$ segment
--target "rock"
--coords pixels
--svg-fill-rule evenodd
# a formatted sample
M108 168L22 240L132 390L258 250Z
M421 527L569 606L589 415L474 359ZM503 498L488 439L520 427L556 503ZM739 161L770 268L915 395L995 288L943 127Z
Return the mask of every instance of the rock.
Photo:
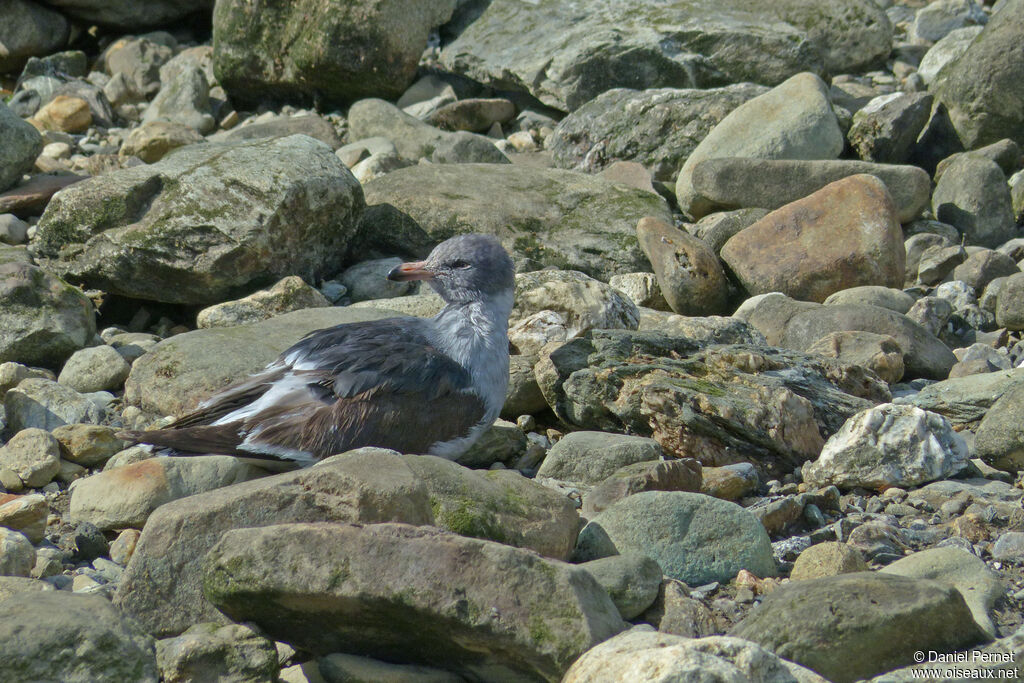
M1003 171L993 162L978 156L967 154L953 161L938 180L932 199L932 209L939 220L953 225L963 233L968 244L985 246L994 248L1016 235L1010 194Z
M956 434L947 420L938 414L929 413L913 406L884 404L855 415L834 435L826 442L817 461L805 464L802 471L805 482L814 487L834 485L844 489L859 487L881 491L891 487L909 488L954 475L968 465L968 450L963 438Z
M533 550L544 556L566 561L571 556L578 529L578 516L572 503L568 498L511 470L474 471L440 458L429 456L405 456L408 466L425 483L435 526L464 536L484 539Z
M679 173L675 190L680 209L692 218L699 218L711 212L714 204L699 194L693 184L693 173L697 164L707 159L738 156L751 158L784 159L828 159L837 157L843 148L844 140L830 102L826 85L816 75L803 73L790 78L770 91L739 106L723 119L701 142L686 160Z
M28 217L42 213L54 194L68 186L86 179L84 175L68 174L66 175L36 175L26 182L14 188L0 194L0 211L8 211L24 217ZM97 159L100 155L87 158L87 161ZM26 258L25 262L34 262Z
M953 162L966 154L983 157L996 163L1006 176L1010 176L1021 167L1021 146L1012 140L1005 138L991 144L966 152L955 153L940 161L935 170L934 175L936 182L949 166Z
M837 359L848 364L861 366L873 372L888 384L894 384L902 378L905 368L903 351L892 337L869 332L855 331L844 331L832 333L821 338L807 349L807 354L816 354Z
M159 336L146 333L129 333L111 335L106 341L128 362L132 363L146 353L153 349L162 340Z
M381 449L363 449L303 470L250 481L167 503L151 514L113 600L119 608L157 636L177 635L193 624L208 620L227 624L223 616L203 598L198 557L203 557L228 529L295 522L347 522L371 524L386 521L426 524L434 522L426 487L420 477L408 466L411 460ZM182 536L180 528L194 530Z
M616 290L600 281L575 271L543 270L516 275L515 298L516 302L509 319L509 340L521 354L537 354L546 343L560 342L579 337L592 329L637 329L639 313L635 305Z
M526 91L551 107L570 112L608 89L619 87L646 88L675 87L703 88L753 79L773 86L796 73L809 70L848 73L884 59L891 49L891 25L878 6L859 2L817 4L812 12L802 3L719 3L713 8L694 2L677 2L665 7L654 7L641 2L600 2L582 16L563 4L550 0L526 6L511 0L499 0L488 5L481 15L441 52L441 66L489 85Z
M349 135L351 139L357 140L375 137L384 137L391 141L399 156L408 161L416 161L423 158L431 159L437 150L443 150L444 163L462 162L473 160L502 163L500 159L508 160L494 145L493 141L484 136L467 133L454 133L440 130L409 115L388 102L378 99L364 99L353 104L348 113Z
M147 163L156 163L172 150L185 146L202 142L205 138L194 128L179 122L159 120L154 120L133 129L126 139L119 152L120 156L135 156Z
M838 331L855 330L885 334L893 337L904 353L907 376L945 379L957 359L951 351L936 337L907 317L888 309L862 304L853 304L822 306L793 300L783 295L773 293L756 300L750 299L735 312L735 316L748 322L764 334L769 344L800 350L806 349L827 334Z
M949 63L938 75L931 87L937 99L948 108L950 118L960 139L966 148L971 149L1005 138L1013 139L1019 144L1024 144L1024 115L1014 103L1020 101L1024 87L1024 62L1021 58L1022 47L1018 39L1024 24L1024 0L1007 0L960 57ZM978 78L978 74L985 74L986 78Z
M833 183L809 196L778 209L731 238L722 248L721 257L751 294L782 292L795 298L820 302L836 291L859 285L901 286L904 266L902 235L891 200L883 183L872 176L856 175Z
M9 262L0 265L0 361L14 361L27 364L58 366L76 350L90 342L96 330L92 303L80 290L37 267L26 263Z
M950 585L959 591L970 609L975 622L993 639L997 634L990 612L1005 591L1005 586L997 573L990 569L984 561L975 555L955 547L939 547L913 553L881 569L881 573L924 579L933 579Z
M12 245L19 245L27 242L27 233L29 225L13 214L7 213L5 214L0 214L0 243Z
M476 163L508 164L512 162L496 146L484 144L476 134L461 131L440 139L430 157L430 162L443 164ZM385 172L410 165L403 162L401 166L389 169Z
M983 26L968 26L950 31L930 48L921 59L917 72L927 86L933 83L939 73L946 65L960 57L967 49L971 43L983 30Z
M952 275L954 280L965 282L969 286L977 292L982 292L990 282L997 278L1010 276L1021 271L1019 267L1009 256L993 250L980 250L968 255L966 260L955 268Z
M193 409L197 403L248 374L258 371L306 334L312 331L344 323L393 317L393 312L327 307L296 311L250 325L196 330L169 338L134 363L125 385L126 402L147 412L163 415L181 415Z
M706 216L686 229L709 245L717 255L720 251L722 246L733 236L762 218L770 212L765 209L754 208L717 212Z
M556 681L583 650L621 630L623 625L606 592L583 569L546 560L525 551L430 529L395 524L355 525L294 524L228 531L204 561L204 592L219 608L236 620L255 621L271 635L320 654L340 651L437 666L474 676L503 679L525 677ZM423 627L442 615L450 626L442 631ZM281 571L274 558L282 558L291 568L299 558L301 570ZM381 563L377 557L387 548L400 551L391 561ZM391 616L387 625L374 626L384 605ZM501 629L494 628L492 606L501 614ZM340 579L333 566L347 567ZM308 619L312 610L319 615L314 623ZM556 619L550 610L554 604L560 610ZM334 607L325 613L324 601Z
M526 356L517 354L510 357L510 380L505 402L502 409L501 417L508 419L514 419L522 415L531 415L545 410L547 406L534 374L533 368L537 360L536 356Z
M799 581L843 574L868 571L868 567L858 550L844 543L834 542L825 542L811 546L799 554L789 577L794 581Z
M531 264L530 271L546 266L579 271L603 281L616 274L649 270L649 265L635 238L635 226L640 217L649 216L670 220L665 200L649 193L576 172L505 164L437 164L400 169L368 183L364 189L368 205L387 203L411 217L435 241L454 232L472 231L497 235L519 264ZM366 228L380 231L384 226L363 223ZM473 216L471 224L465 222L465 216Z
M0 137L5 141L0 151L0 191L6 190L19 182L23 174L30 170L43 148L43 141L38 131L30 124L24 121L11 111L6 104L0 102Z
M981 642L986 636L975 624L961 595L953 588L940 582L869 572L860 572L791 583L767 595L729 634L755 642L838 683L847 683L911 663L916 650L948 652ZM843 648L831 651L823 644L836 642L842 636ZM809 603L818 606L813 610L806 609Z
M48 55L61 49L67 42L70 27L67 19L63 15L48 8L25 0L14 0L5 5L5 22L0 31L0 43L3 47L0 53L0 72L16 74L30 57Z
M680 315L697 316L725 313L729 288L723 268L715 253L702 241L657 218L645 217L637 224L637 239L652 265L661 291L671 309Z
M1024 533L1011 531L1000 534L992 548L992 556L994 560L1018 563L1024 558Z
M972 654L962 660L943 664L946 674L946 680L964 680L974 676L1009 679L1016 675L1016 663L1024 654L1024 635L1019 628L1015 633L995 641L984 647L976 648L979 653L976 661L970 661ZM908 683L934 674L936 667L935 663L925 663L888 672L872 679L869 683Z
M211 132L217 124L211 112L209 96L209 84L203 70L195 66L185 66L175 72L172 78L166 80L161 69L161 87L141 118L143 124L159 121L167 121L187 126L202 134Z
M1000 288L996 303L996 320L999 326L1014 330L1024 330L1024 274L1015 274L1008 277Z
M744 462L718 467L702 467L702 483L700 492L713 497L729 501L736 501L757 490L760 485L760 478L757 471L751 463Z
M669 311L669 306L665 300L655 275L647 272L629 273L612 276L609 280L609 285L623 293L639 307L647 307L661 311Z
M913 40L931 42L940 40L951 31L962 28L969 24L986 24L989 16L972 0L940 0L917 10L910 34Z
M1024 418L1021 414L1024 391L1024 382L1017 381L996 400L984 415L977 429L974 445L974 454L993 467L1014 473L1024 468ZM1023 370L1018 370L1014 373L1018 375L1024 374Z
M657 598L662 578L661 568L652 558L640 554L628 553L585 562L578 566L592 575L611 598L623 619L632 619L643 613Z
M153 458L107 471L101 472L77 481L72 490L70 512L72 522L89 522L102 530L121 529L127 527L142 528L148 518L155 509L168 502L244 481L260 476L263 472L231 456L211 455L201 456Z
M220 303L202 310L197 314L197 328L207 328L256 323L289 312L305 309L331 306L330 302L316 289L307 284L299 276L287 276L268 289L261 290L241 299Z
M874 98L866 106L854 113L851 127L847 135L852 148L861 159L884 164L906 163L921 132L931 117L933 97L928 93L894 93Z
M9 390L15 387L24 380L30 378L42 378L51 380L55 380L56 378L52 371L40 368L30 368L20 364L12 362L0 363L0 398L6 395Z
M52 380L39 378L28 378L7 393L4 399L4 407L9 429L14 432L29 428L36 428L48 431L63 425L80 423L99 424L102 420L104 411L87 397Z
M542 392L559 419L576 428L634 433L655 438L672 457L695 457L705 465L715 466L751 460L767 471L789 471L798 463L818 456L825 436L833 434L851 414L869 407L872 402L844 392L849 391L887 401L882 383L857 369L818 357L747 345L708 345L659 333L595 330L583 338L546 350L535 370ZM776 368L789 368L783 375L771 371Z
M130 100L147 99L157 93L160 88L160 68L174 56L173 46L151 39L157 37L153 34L137 38L127 37L112 43L105 51L101 59L107 72L112 76L122 73L127 91L125 97Z
M933 249L945 249L953 246L953 241L945 236L928 232L912 234L904 243L906 254L905 282L910 285L918 282L920 267L926 253L930 255L934 253ZM960 241L959 232L950 226L956 238L956 242Z
M207 139L212 142L226 142L283 137L295 134L303 134L318 140L337 150L341 145L341 139L331 122L316 114L304 114L290 117L284 116L267 121L240 126L210 135Z
M568 434L557 442L549 451L538 471L537 476L588 484L599 484L621 468L634 463L659 460L663 457L662 450L656 441L648 438L600 432L580 431Z
M514 465L527 450L530 443L525 433L516 423L498 418L482 433L480 437L470 448L455 459L458 464L468 468L481 469L490 468L498 463Z
M238 624L223 626L211 623L195 624L179 637L156 641L156 657L162 680L168 683L183 683L205 678L220 680L250 681L254 683L271 682L276 679L278 671L278 654L272 642L256 633L252 628Z
M29 578L9 576L0 576L0 602L20 593L31 593L55 590L54 586L47 582Z
M622 499L628 496L645 491L683 491L700 492L702 487L702 468L695 459L685 459L644 461L621 467L583 495L582 513L586 518L590 518Z
M401 263L402 259L393 256L393 258L373 259L361 262L344 270L338 277L338 281L347 288L349 298L353 303L368 300L389 299L417 292L417 282L394 282L387 279L388 273Z
M59 383L81 393L120 390L130 371L129 363L111 346L101 345L78 350L72 354L63 367L58 378Z
M824 305L863 304L877 306L890 309L902 314L906 314L914 304L914 298L899 289L869 285L849 288L834 293L825 299Z
M657 628L661 632L691 638L698 638L711 635L720 630L712 613L702 602L689 596L689 589L681 582L663 578L658 597L653 605L639 618Z
M825 683L825 679L806 669L776 656L752 642L725 636L713 636L696 639L642 629L637 627L610 639L589 650L575 662L561 683L584 683L603 680L666 681L745 681L751 683L791 682L796 683Z
M930 247L921 254L916 277L911 281L926 285L936 285L949 276L953 270L966 259L966 252L961 245L939 246ZM912 312L908 312L912 319L917 319Z
M388 138L381 136L376 136L354 141L338 148L335 153L349 169L370 156L377 155L399 156L396 147Z
M901 224L913 220L928 206L932 182L925 171L915 166L874 163L867 161L828 159L820 160L743 158L737 156L706 159L693 166L691 180L695 191L707 202L718 208L753 207L777 209L808 196L832 183L857 174L873 175L883 182L892 199L897 219Z
M42 130L61 131L69 133L82 133L93 124L93 118L88 102L81 98L65 95L58 95L36 112L30 122Z
M296 274L310 282L335 263L352 238L363 204L358 184L328 146L302 135L226 146L196 145L181 150L155 164L121 170L88 180L62 192L48 206L36 229L39 261L67 278L125 296L178 303L203 304L218 302L256 283Z
M448 20L456 4L451 0L428 5L416 3L378 4L367 7L328 8L312 1L299 3L279 2L256 10L243 2L224 2L216 7L213 16L215 73L232 98L240 102L256 102L263 96L301 98L319 95L333 102L350 102L361 97L397 98L413 80L419 58L427 43L429 31ZM287 55L282 58L270 58L274 54Z
M41 488L51 481L60 469L60 450L58 441L48 432L38 428L26 428L16 432L5 446L0 447L0 467L16 473L26 488Z
M767 533L756 517L734 504L697 493L648 491L627 497L595 516L580 532L574 557L577 561L586 561L628 552L645 554L657 561L665 575L692 585L701 585L714 581L729 581L743 568L761 577L773 576L777 573Z
M36 557L36 552L31 543L22 533L0 526L0 576L28 577L35 563Z
M683 162L715 125L740 104L766 92L767 88L750 83L740 83L723 87L703 89L678 89L666 88L646 90L615 88L603 92L562 119L544 146L550 150L557 167L594 173L605 169L618 160L638 162L644 166L657 181L672 182Z
M140 683L156 683L158 679L153 640L134 622L121 616L107 600L96 596L72 595L65 591L19 593L0 602L5 618L0 624L0 656L5 664L5 676L14 681L58 680L71 682L107 680L136 681Z
M44 539L49 508L44 496L36 494L22 496L0 495L0 526L21 533L33 544L38 544Z
M70 462L87 467L93 467L102 464L124 447L124 442L114 436L114 431L111 427L87 424L69 424L52 429L52 434L60 444L61 457Z
M503 124L512 120L516 114L515 104L508 99L500 98L468 98L444 105L432 113L426 120L429 124L445 130L485 133L496 123Z

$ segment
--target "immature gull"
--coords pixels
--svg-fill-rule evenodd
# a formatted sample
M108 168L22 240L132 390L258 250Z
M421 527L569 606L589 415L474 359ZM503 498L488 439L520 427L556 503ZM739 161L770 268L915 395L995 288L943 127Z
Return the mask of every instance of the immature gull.
M503 406L509 375L507 324L513 301L514 271L511 259L495 238L484 235L460 235L439 244L424 261L400 264L386 276L395 281L423 280L435 289L447 304L435 318L400 317L346 324L311 332L259 373L216 394L164 430L122 432L122 438L186 453L226 454L306 466L333 454L364 446L379 446L407 453L428 454L453 459L465 451L492 424Z

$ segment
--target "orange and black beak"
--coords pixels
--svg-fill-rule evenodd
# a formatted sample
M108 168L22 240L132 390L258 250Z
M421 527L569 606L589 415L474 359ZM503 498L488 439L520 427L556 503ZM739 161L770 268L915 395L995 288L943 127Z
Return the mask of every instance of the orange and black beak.
M387 276L388 280L400 282L420 280L432 280L435 276L435 272L426 268L426 261L411 262L400 264L390 271Z

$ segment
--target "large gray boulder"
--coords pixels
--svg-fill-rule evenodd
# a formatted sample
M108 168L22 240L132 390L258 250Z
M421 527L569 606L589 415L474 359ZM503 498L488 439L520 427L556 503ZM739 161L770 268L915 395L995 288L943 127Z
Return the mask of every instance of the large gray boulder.
M649 270L649 265L636 239L635 227L640 218L650 215L671 223L668 207L661 197L579 172L504 164L431 164L400 169L365 184L367 205L388 204L414 220L435 242L457 233L478 232L496 235L513 256L521 272L551 266L566 270L578 270L605 282L614 274ZM364 225L368 230L387 231L391 226L369 221L370 211Z
M766 87L750 83L740 83L719 88L699 89L679 89L665 88L645 90L618 88L604 92L571 113L560 122L544 146L551 151L557 167L593 172L600 172L616 161L634 161L643 165L656 180L672 182L681 165L714 126L739 105L767 91Z
M8 108L6 104L0 101L0 139L4 140L0 148L0 191L6 190L19 182L23 174L30 170L43 148L42 138L37 130L30 124L20 118Z
M712 5L692 0L674 0L669 2L601 0L588 3L586 13L560 0L542 0L526 3L515 0L493 0L476 20L441 53L444 67L497 87L527 91L548 105L570 112L607 89L621 87L644 89L666 87L702 88L750 80L773 85L800 71L847 73L883 61L891 49L892 27L883 10L867 0L786 0L782 2L727 0Z
M28 365L59 367L72 353L92 342L96 329L95 316L92 303L82 291L34 265L22 262L0 263L0 362L13 361Z
M523 681L534 680L557 681L582 652L622 630L626 626L604 589L584 569L496 543L462 537L435 529L397 524L291 524L227 532L204 560L204 594L234 621L254 621L272 637L319 654L345 652L399 662L443 667L479 680Z
M783 657L811 669L837 683L848 683L912 663L916 651L952 652L986 640L986 635L975 622L961 594L952 586L936 581L869 572L859 572L794 582L768 595L728 634L755 642Z
M430 30L447 21L455 7L455 0L424 2L417 0L376 0L354 3L336 3L317 0L273 0L255 5L243 0L223 0L215 5L213 17L214 69L218 79L235 101L256 103L263 97L323 97L335 102L350 102L360 98L376 96L397 98L413 80L420 57L426 45Z
M158 679L154 642L135 622L122 616L106 599L96 596L74 595L64 591L22 592L0 601L0 609L5 616L0 622L0 658L3 662L4 680L13 682L44 681L60 681L68 683L90 683L103 680L157 683Z
M324 307L296 311L254 324L196 330L169 338L135 361L125 384L125 400L147 412L162 415L179 415L195 408L196 404L217 391L262 368L307 333L339 324L394 317L394 313L370 309Z
M946 106L957 133L966 148L972 149L1009 138L1024 146L1024 111L1019 104L1024 97L1024 42L1020 39L1024 31L1024 0L1006 0L981 33L960 57L946 66L937 76L932 88L938 100Z
M40 263L70 281L135 298L187 304L210 304L243 294L288 275L298 275L312 282L340 260L351 242L364 205L360 185L328 146L307 136L300 135L226 145L202 144L179 149L155 164L133 167L85 180L56 195L40 220L35 243Z

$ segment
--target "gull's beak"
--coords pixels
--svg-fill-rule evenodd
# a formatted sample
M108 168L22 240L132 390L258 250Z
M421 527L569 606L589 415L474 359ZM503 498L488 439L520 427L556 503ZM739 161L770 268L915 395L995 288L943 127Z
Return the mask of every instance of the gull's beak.
M418 262L410 262L401 264L392 269L387 276L388 280L401 282L419 280L432 280L435 276L435 272L427 269L425 260Z

